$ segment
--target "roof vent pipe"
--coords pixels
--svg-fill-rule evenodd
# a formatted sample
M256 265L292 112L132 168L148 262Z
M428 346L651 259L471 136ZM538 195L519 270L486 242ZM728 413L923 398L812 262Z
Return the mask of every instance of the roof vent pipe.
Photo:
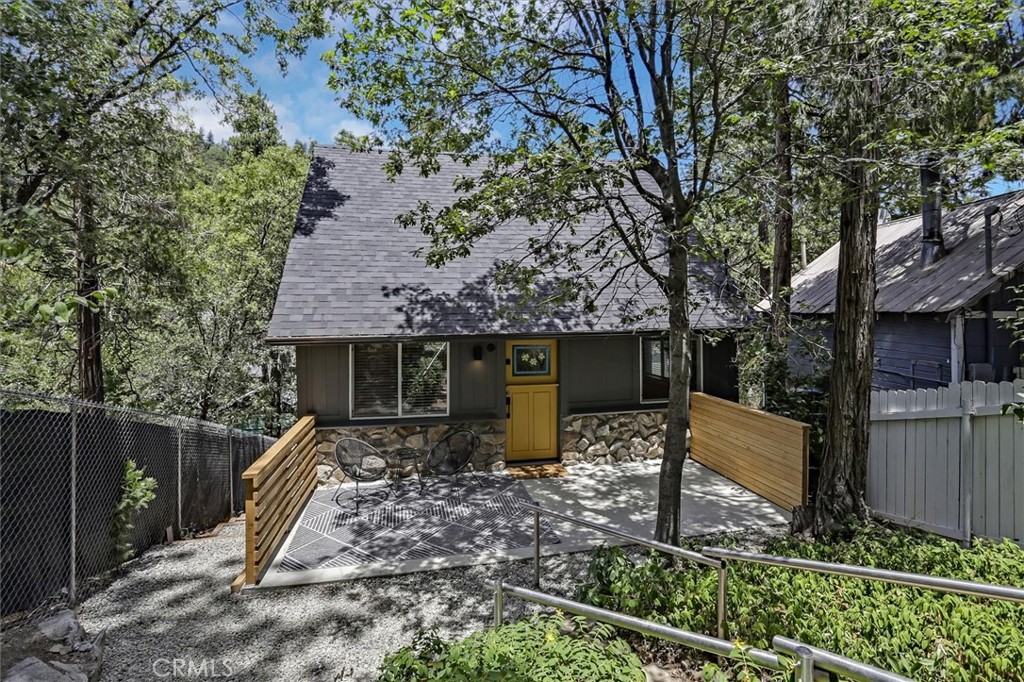
M941 223L942 219L941 180L937 162L934 158L929 157L922 164L920 170L922 202L922 218L923 226L921 252L921 266L929 266L938 261L945 252Z
M993 264L993 217L999 215L1000 220L996 225L1002 224L1002 216L1000 207L996 205L990 205L985 208L984 217L985 249L985 255L986 275L990 277L995 276Z

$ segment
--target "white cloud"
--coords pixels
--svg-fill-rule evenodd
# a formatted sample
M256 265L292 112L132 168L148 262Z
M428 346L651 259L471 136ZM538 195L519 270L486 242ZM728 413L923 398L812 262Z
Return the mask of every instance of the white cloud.
M212 133L215 140L222 143L234 133L231 126L224 122L224 114L219 108L214 98L207 96L187 101L182 107L182 113L190 120L196 129L201 129L204 133Z
M297 140L305 142L312 136L304 132L303 127L297 118L291 104L291 98L269 100L269 104L274 111L277 117L279 130L284 141L289 144L293 143Z
M374 129L371 124L361 120L353 118L341 120L334 135L343 130L345 130L357 136L362 136L372 134Z

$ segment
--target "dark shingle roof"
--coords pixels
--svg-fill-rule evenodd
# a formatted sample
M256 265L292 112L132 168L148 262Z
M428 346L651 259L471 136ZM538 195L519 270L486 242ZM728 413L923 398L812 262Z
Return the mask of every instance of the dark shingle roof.
M942 228L947 253L937 262L927 268L919 264L922 227L921 214L881 224L878 228L876 254L877 312L912 313L943 313L973 306L983 296L1013 276L1024 264L1024 191L1015 191L959 206L943 215ZM820 314L833 313L839 254L837 243L793 277L792 309L794 313ZM993 277L986 273L985 262L984 211L990 204L1000 207L1004 222L993 239Z
M589 316L577 306L542 315L522 315L511 321L498 314L499 306L510 304L510 296L497 293L492 279L496 263L518 251L530 236L544 235L545 228L517 220L506 223L476 243L470 256L453 260L441 269L428 266L416 250L430 245L428 238L415 229L406 229L396 224L395 217L417 207L420 201L429 201L434 209L454 201L453 179L471 172L462 164L443 164L440 172L426 178L411 168L391 183L381 168L386 156L376 153L354 153L341 147L316 146L268 333L269 342L288 343L333 339L469 336L501 333L532 334L610 333L667 328L664 317L624 325L622 318L643 309L664 306L664 297L650 278L637 271L600 297L598 312ZM690 285L698 292L691 319L697 328L714 329L738 325L733 288L723 268L695 261ZM583 237L605 227L599 216L587 217L578 233Z

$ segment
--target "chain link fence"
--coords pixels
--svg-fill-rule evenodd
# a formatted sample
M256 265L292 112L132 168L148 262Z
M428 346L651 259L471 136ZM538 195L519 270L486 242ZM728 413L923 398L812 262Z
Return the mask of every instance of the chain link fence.
M156 482L155 499L133 517L128 536L135 554L166 539L169 530L178 538L209 529L245 508L241 473L273 443L275 439L213 423L64 398L0 390L0 612L5 616L54 603L75 603L82 581L118 565L116 508L124 491L126 462L131 460Z

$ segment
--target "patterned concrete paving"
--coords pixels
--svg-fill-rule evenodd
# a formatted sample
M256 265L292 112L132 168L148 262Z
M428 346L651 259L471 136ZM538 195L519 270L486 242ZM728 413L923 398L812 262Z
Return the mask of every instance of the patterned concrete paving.
M354 487L345 485L339 502L332 502L333 490L317 491L259 586L278 587L436 570L532 557L533 514L519 508L519 502L535 500L542 507L606 525L645 538L652 538L656 514L659 462L635 462L616 465L579 465L571 467L567 476L519 481L504 473L477 476L483 485L463 476L457 486L447 479L426 478L428 491L422 495L414 481L399 483L397 494L384 501L362 503L356 515L353 501ZM689 459L683 471L681 533L693 536L787 523L789 514L763 498ZM615 539L561 520L543 522L541 554L545 556L587 550L601 543L620 544Z
M366 487L357 512L353 499L355 490L345 487L337 501L332 501L334 490L317 491L307 505L278 565L278 570L284 572L318 570L385 562L405 562L460 555L473 555L529 547L533 542L533 516L521 507L521 503L534 501L524 485L505 473L462 476L457 483L448 479L431 479L422 493L418 485L409 482L401 483L387 499L381 500L366 496ZM542 544L551 545L560 542L547 520L542 519Z

